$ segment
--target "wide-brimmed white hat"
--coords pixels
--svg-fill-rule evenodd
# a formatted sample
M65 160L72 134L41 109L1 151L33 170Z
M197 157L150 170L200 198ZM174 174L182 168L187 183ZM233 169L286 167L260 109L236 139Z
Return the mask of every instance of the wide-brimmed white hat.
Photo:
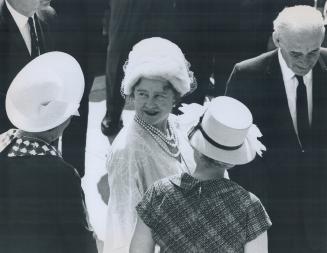
M248 163L254 159L257 152L260 154L260 150L265 150L265 148L257 138L262 136L259 130L252 122L252 115L248 108L238 100L226 96L222 96L214 99L210 102L205 112L200 118L198 124L191 129L188 136L191 144L195 149L204 155L215 160L235 165Z
M64 122L77 112L84 90L84 77L80 66L76 60L68 54L61 52L50 52L41 55L30 62L19 72L12 82L8 90L6 97L6 111L9 119L13 125L20 129L30 132L42 132L56 127Z
M121 90L124 95L131 95L134 86L140 78L156 79L157 78L164 79L170 82L176 91L182 96L191 91L191 85L196 86L193 74L189 69L190 65L186 60L180 48L175 44L169 40L158 37L154 37L142 40L135 45L129 55L127 62L125 63L124 70L125 75L122 84Z

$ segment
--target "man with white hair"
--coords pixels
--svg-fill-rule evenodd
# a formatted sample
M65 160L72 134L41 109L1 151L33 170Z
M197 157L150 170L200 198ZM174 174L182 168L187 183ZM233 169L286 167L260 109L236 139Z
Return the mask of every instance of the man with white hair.
M236 64L227 84L226 94L238 99L248 106L253 114L254 120L263 132L263 143L268 147L264 159L257 159L255 163L263 163L264 167L254 166L247 170L243 168L230 171L230 177L244 187L258 195L265 205L274 225L269 232L269 252L275 253L292 252L327 252L327 189L326 185L327 175L326 171L327 161L326 157L327 140L325 132L327 128L327 74L326 69L327 49L321 48L325 30L321 13L309 6L296 6L287 8L280 12L274 23L273 40L278 49Z

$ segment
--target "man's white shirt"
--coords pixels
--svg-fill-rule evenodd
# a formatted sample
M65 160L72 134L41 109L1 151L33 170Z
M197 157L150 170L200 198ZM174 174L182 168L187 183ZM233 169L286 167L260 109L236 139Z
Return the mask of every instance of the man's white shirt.
M28 17L25 16L18 12L9 4L7 0L5 1L9 11L13 18L20 31L21 34L24 40L28 50L31 56L31 43L30 28L28 22ZM35 25L35 21L33 17L33 21Z
M278 55L279 63L281 68L284 84L285 89L287 97L289 110L292 118L293 124L295 130L297 135L298 135L297 123L296 108L297 91L298 81L296 77L295 78L295 73L287 66L286 62L283 57L279 48L278 50ZM303 75L303 80L306 87L307 93L309 123L311 124L312 120L312 110L313 106L312 99L312 70L310 70L304 77Z

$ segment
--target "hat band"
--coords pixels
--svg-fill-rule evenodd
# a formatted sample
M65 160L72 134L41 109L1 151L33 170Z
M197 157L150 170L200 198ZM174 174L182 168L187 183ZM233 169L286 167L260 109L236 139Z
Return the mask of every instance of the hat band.
M204 115L202 115L199 120L198 124L192 128L188 134L188 139L190 140L191 138L197 130L201 130L200 131L205 139L212 145L220 149L230 151L236 150L240 148L243 144L242 142L240 145L234 146L226 146L218 143L209 137L203 129L201 125L202 120L203 116Z

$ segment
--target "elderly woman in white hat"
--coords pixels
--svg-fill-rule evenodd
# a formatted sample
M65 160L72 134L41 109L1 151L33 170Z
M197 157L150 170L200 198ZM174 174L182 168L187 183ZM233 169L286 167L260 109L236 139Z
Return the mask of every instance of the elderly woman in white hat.
M133 121L122 129L113 143L111 156L108 161L108 173L110 192L108 207L106 239L103 252L128 252L137 217L135 206L141 199L145 191L154 181L167 176L192 170L192 148L187 143L186 133L184 138L178 130L176 123L170 113L174 105L180 97L190 91L193 81L193 76L189 69L189 65L179 47L166 39L156 37L142 40L134 46L124 68L125 74L121 89L123 94L130 97L133 101L136 113Z
M80 66L74 58L67 54L60 52L50 52L42 55L34 59L20 71L11 84L6 95L6 112L12 124L18 128L10 130L0 136L0 204L1 208L0 245L0 252L54 253L61 252L83 252L87 253L98 252L92 232L88 227L80 179L75 169L63 160L60 152L53 143L61 136L65 128L69 125L70 119L77 112L84 89L84 78Z
M194 150L194 155L196 163L196 168L193 174L185 173L157 181L148 190L140 203L136 207L139 217L129 252L140 252L145 253L154 252L154 245L158 244L163 252L204 252L263 253L268 252L267 245L267 235L266 230L272 225L269 218L259 199L254 195L228 179L224 178L225 171L236 165L244 164L253 160L257 151L261 156L261 150L265 147L256 139L262 134L252 123L252 116L247 107L240 102L230 97L219 97L212 100L196 126L189 131L189 141Z

